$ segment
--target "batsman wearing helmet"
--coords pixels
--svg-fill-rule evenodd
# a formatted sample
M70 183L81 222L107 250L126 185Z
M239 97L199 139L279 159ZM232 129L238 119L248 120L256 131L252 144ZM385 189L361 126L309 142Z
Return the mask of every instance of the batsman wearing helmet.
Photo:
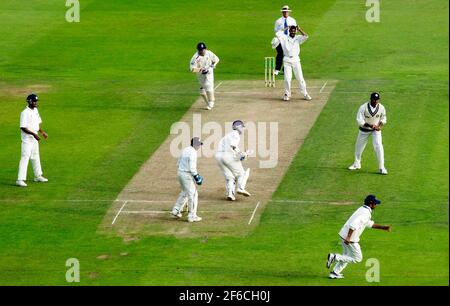
M241 152L238 146L240 141L240 135L243 133L245 126L241 120L237 120L232 123L232 131L224 136L219 142L217 151L215 157L221 170L225 177L226 181L226 185L227 199L231 201L235 201L235 193L241 194L248 197L252 194L245 190L250 171L249 167L245 172L241 162L241 161L245 160L252 152L249 150L245 152ZM237 184L237 191L236 189Z
M207 105L206 109L211 110L214 106L215 101L214 90L214 70L219 62L219 58L211 51L207 49L205 43L201 42L197 44L197 52L193 56L190 62L190 71L197 74L197 76L200 86L200 94L206 103Z
M191 140L191 145L183 150L177 164L178 168L178 172L177 176L182 190L180 193L176 203L172 210L171 214L177 218L181 218L184 207L187 201L189 210L188 219L189 222L197 222L203 219L197 215L198 197L198 192L195 184L201 185L204 179L197 173L197 151L203 144L198 137L193 137Z
M20 116L20 120L21 138L22 142L21 147L21 159L19 165L18 179L15 184L21 187L27 187L26 183L28 163L31 158L31 160L34 173L34 182L46 182L49 180L43 177L43 173L41 167L39 152L39 142L41 138L38 134L39 132L46 140L48 137L47 133L41 129L40 125L42 121L37 108L38 104L38 95L32 94L26 98L28 105L22 112Z

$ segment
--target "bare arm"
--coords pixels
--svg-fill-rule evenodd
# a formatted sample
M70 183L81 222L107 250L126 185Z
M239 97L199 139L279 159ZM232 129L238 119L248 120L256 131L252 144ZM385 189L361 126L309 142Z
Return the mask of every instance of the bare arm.
M43 130L42 129L41 127L39 130L39 132L46 140L48 138L48 134Z
M301 35L308 36L308 34L302 29L297 25L297 28L298 32L302 33L301 34Z
M37 140L38 140L39 142L40 138L37 133L35 133L27 128L23 127L21 127L21 130L25 133L31 135Z

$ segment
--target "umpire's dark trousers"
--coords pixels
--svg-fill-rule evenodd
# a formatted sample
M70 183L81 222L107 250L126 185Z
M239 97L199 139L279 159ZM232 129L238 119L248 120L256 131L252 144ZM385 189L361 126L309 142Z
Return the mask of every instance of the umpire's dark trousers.
M284 56L282 47L280 42L280 44L276 47L277 54L276 59L275 70L280 71L283 63L283 58Z

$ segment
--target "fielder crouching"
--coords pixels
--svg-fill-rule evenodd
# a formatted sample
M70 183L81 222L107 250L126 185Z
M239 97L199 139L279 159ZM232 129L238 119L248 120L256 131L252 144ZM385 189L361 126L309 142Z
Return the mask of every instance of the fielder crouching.
M191 140L191 145L183 150L178 160L178 180L182 190L175 205L172 210L171 214L177 218L181 218L185 203L188 202L188 222L197 222L203 219L197 215L198 197L198 192L195 184L201 185L204 179L197 173L197 151L203 144L198 137L193 137Z
M221 170L225 177L226 181L226 185L227 199L231 201L235 201L235 194L237 193L248 197L252 195L245 189L248 178L249 177L250 169L244 170L241 161L245 160L252 151L250 150L243 152L239 149L240 136L244 130L244 124L241 120L237 120L232 123L232 131L224 136L219 142L217 151L215 157ZM237 184L237 190L235 189Z

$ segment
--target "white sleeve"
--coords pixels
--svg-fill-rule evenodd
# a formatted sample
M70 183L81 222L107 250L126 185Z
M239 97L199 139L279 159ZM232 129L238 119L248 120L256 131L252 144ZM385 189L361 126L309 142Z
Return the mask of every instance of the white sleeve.
M368 220L367 224L366 222L366 227L368 228L372 228L372 226L376 223L372 220Z
M38 123L41 124L42 122L42 120L39 113L37 109L36 109L38 117Z
M26 112L22 112L20 116L20 128L27 128L29 125L29 117Z
M282 24L278 21L281 19L277 19L275 22L274 31L276 33L281 30L283 30L283 24ZM280 26L281 24L281 28Z
M190 71L194 70L193 69L193 68L197 68L196 66L196 62L197 54L196 52L192 58L191 57L190 64Z
M356 119L357 122L360 127L364 126L365 122L364 114L365 110L365 105L364 105L360 107L357 114Z
M297 40L300 46L302 44L310 37L307 35L299 35L297 36Z
M239 153L239 148L238 148L240 140L240 137L239 136L231 135L233 137L230 137L230 145L236 148Z
M383 112L381 113L380 120L383 124L384 125L386 125L387 121L387 118L385 109L383 106Z
M194 175L198 174L197 169L197 154L193 153L191 154L190 155L189 162L190 172L193 176Z
M280 30L275 33L276 37L280 40L280 43L283 38L284 40L285 34L284 36L284 31L282 30Z
M211 54L212 62L212 66L214 66L214 67L218 65L216 64L218 64L220 60L218 56L216 55L211 51L210 50Z

